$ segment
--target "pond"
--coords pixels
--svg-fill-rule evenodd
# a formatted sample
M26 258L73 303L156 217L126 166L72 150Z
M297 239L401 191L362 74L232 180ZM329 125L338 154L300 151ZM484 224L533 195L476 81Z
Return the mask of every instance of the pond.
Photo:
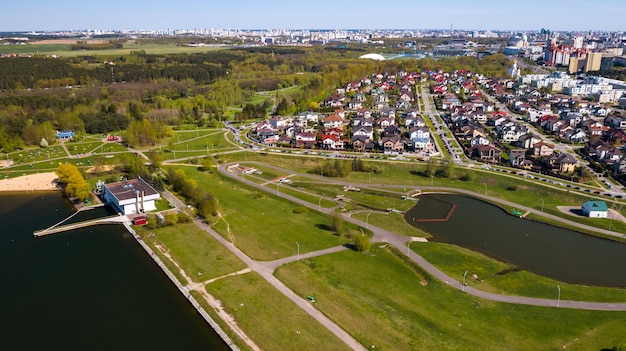
M520 269L567 283L599 286L626 287L626 244L604 239L510 215L506 210L480 200L465 196L445 194L420 196L418 204L405 214L405 219L408 223L428 232L435 237L430 241L449 243L470 249L516 266Z

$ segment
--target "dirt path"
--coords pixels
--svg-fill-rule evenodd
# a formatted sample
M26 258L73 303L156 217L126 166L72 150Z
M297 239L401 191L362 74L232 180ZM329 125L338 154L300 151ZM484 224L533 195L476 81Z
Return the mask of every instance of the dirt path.
M205 301L211 306L218 315L240 339L244 341L249 348L256 351L261 351L261 348L256 345L253 340L248 337L238 326L232 315L231 315L223 309L221 301L220 301L208 293L204 287L205 283L204 282L200 283L194 282L170 255L168 250L166 250L162 245L155 244L156 248L174 265L175 265L179 272L185 279L190 290L194 290L200 293ZM251 270L248 268L246 273L246 269L227 275L227 276L247 273ZM220 278L223 278L221 277L213 279L213 281Z

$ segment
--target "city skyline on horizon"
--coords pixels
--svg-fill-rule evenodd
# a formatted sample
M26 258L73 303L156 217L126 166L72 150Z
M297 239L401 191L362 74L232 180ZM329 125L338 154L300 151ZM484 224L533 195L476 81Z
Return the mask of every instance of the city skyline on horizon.
M450 0L443 3L422 4L415 2L403 1L399 4L381 6L380 1L364 0L343 7L329 0L319 0L312 4L279 0L263 2L244 0L233 0L227 3L197 3L187 0L181 0L174 6L159 0L150 1L140 0L130 3L117 0L111 0L106 3L86 3L73 0L59 0L53 3L41 0L26 0L6 4L0 16L1 32L32 32L75 30L177 30L203 28L241 30L297 29L410 30L435 29L513 31L536 31L544 28L554 31L604 31L617 32L624 31L621 15L626 13L626 3L615 3L610 0L599 0L591 3L579 0L550 2L529 0L522 5L515 6L495 0L484 0L479 5L458 0Z

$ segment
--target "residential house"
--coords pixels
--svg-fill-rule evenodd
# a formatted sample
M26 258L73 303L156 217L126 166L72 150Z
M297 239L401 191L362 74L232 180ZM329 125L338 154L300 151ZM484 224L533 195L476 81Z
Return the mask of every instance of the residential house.
M394 125L389 125L388 127L384 128L384 129L381 134L382 136L386 137L397 136L401 136L403 131Z
M468 154L472 157L477 158L485 162L494 164L500 162L501 154L501 150L496 147L492 145L474 145L468 149Z
M370 118L372 117L372 113L370 109L357 109L356 112L356 117L361 118Z
M352 121L353 127L372 127L374 124L374 119L370 118L354 118Z
M364 136L353 136L351 142L352 140L352 148L354 151L361 152L370 152L374 150L375 144Z
M256 133L261 139L273 136L278 134L278 130L273 128L273 127L268 120L260 122L256 125Z
M324 100L323 105L326 107L343 107L344 101L345 103L345 97L342 95L336 94L329 97Z
M491 141L487 138L484 137L480 135L473 137L470 140L470 146L479 145L487 145L491 144Z
M353 110L361 109L363 106L363 102L354 98L353 98L349 101L348 105L348 109Z
M526 159L526 149L511 149L509 153L509 161L511 165L511 166L515 167L522 168L523 164Z
M383 137L381 140L381 144L382 148L385 153L395 153L393 152L402 153L404 150L404 143L400 137L398 136L392 136L390 137Z
M532 146L533 152L533 156L538 157L544 157L552 155L554 152L555 148L554 144L547 143L542 141L536 143Z
M332 134L323 134L322 137L322 146L324 149L335 150L342 150L344 147L344 143L340 136L339 136Z
M339 115L335 114L330 114L332 115L325 116L322 120L322 121L324 128L343 128L344 120Z
M605 123L606 124L614 128L621 129L626 129L626 119L624 116L618 115L620 116L610 116L604 119Z
M500 126L501 127L496 127L496 129L498 136L503 142L508 143L517 142L521 136L528 133L528 128L518 123L511 122Z
M315 134L311 132L303 132L296 134L296 146L298 147L311 148L315 146L316 144L316 134Z
M363 136L367 138L369 140L373 139L373 127L371 126L357 126L359 127L355 127L352 129L352 133L353 137L356 136Z
M566 153L555 154L551 155L548 159L548 163L554 171L561 173L570 173L574 171L577 161L573 156Z
M288 118L281 116L273 116L269 121L269 122L273 129L282 130L286 128L291 122L292 121Z
M385 129L390 126L393 125L395 125L395 118L387 117L381 117L378 121L381 129Z
M605 133L609 131L611 129L610 127L603 124L602 122L593 120L588 120L583 122L583 128L585 128L590 136L592 137L597 136L601 136Z
M527 133L519 137L517 145L522 148L528 149L532 148L534 144L540 142L541 140L540 138L530 133Z

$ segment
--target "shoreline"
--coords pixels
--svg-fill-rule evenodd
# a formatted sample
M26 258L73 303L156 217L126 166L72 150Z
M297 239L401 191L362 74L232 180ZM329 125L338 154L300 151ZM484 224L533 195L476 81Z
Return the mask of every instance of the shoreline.
M183 295L191 304L210 326L221 338L230 349L234 351L239 351L238 346L233 341L202 307L190 293L189 289L183 286L169 269L156 254L142 239L130 226L127 222L122 224L131 235L162 270Z
M43 191L58 190L57 184L58 178L54 172L46 172L42 173L38 173L25 175L13 178L0 179L0 192L18 192Z

